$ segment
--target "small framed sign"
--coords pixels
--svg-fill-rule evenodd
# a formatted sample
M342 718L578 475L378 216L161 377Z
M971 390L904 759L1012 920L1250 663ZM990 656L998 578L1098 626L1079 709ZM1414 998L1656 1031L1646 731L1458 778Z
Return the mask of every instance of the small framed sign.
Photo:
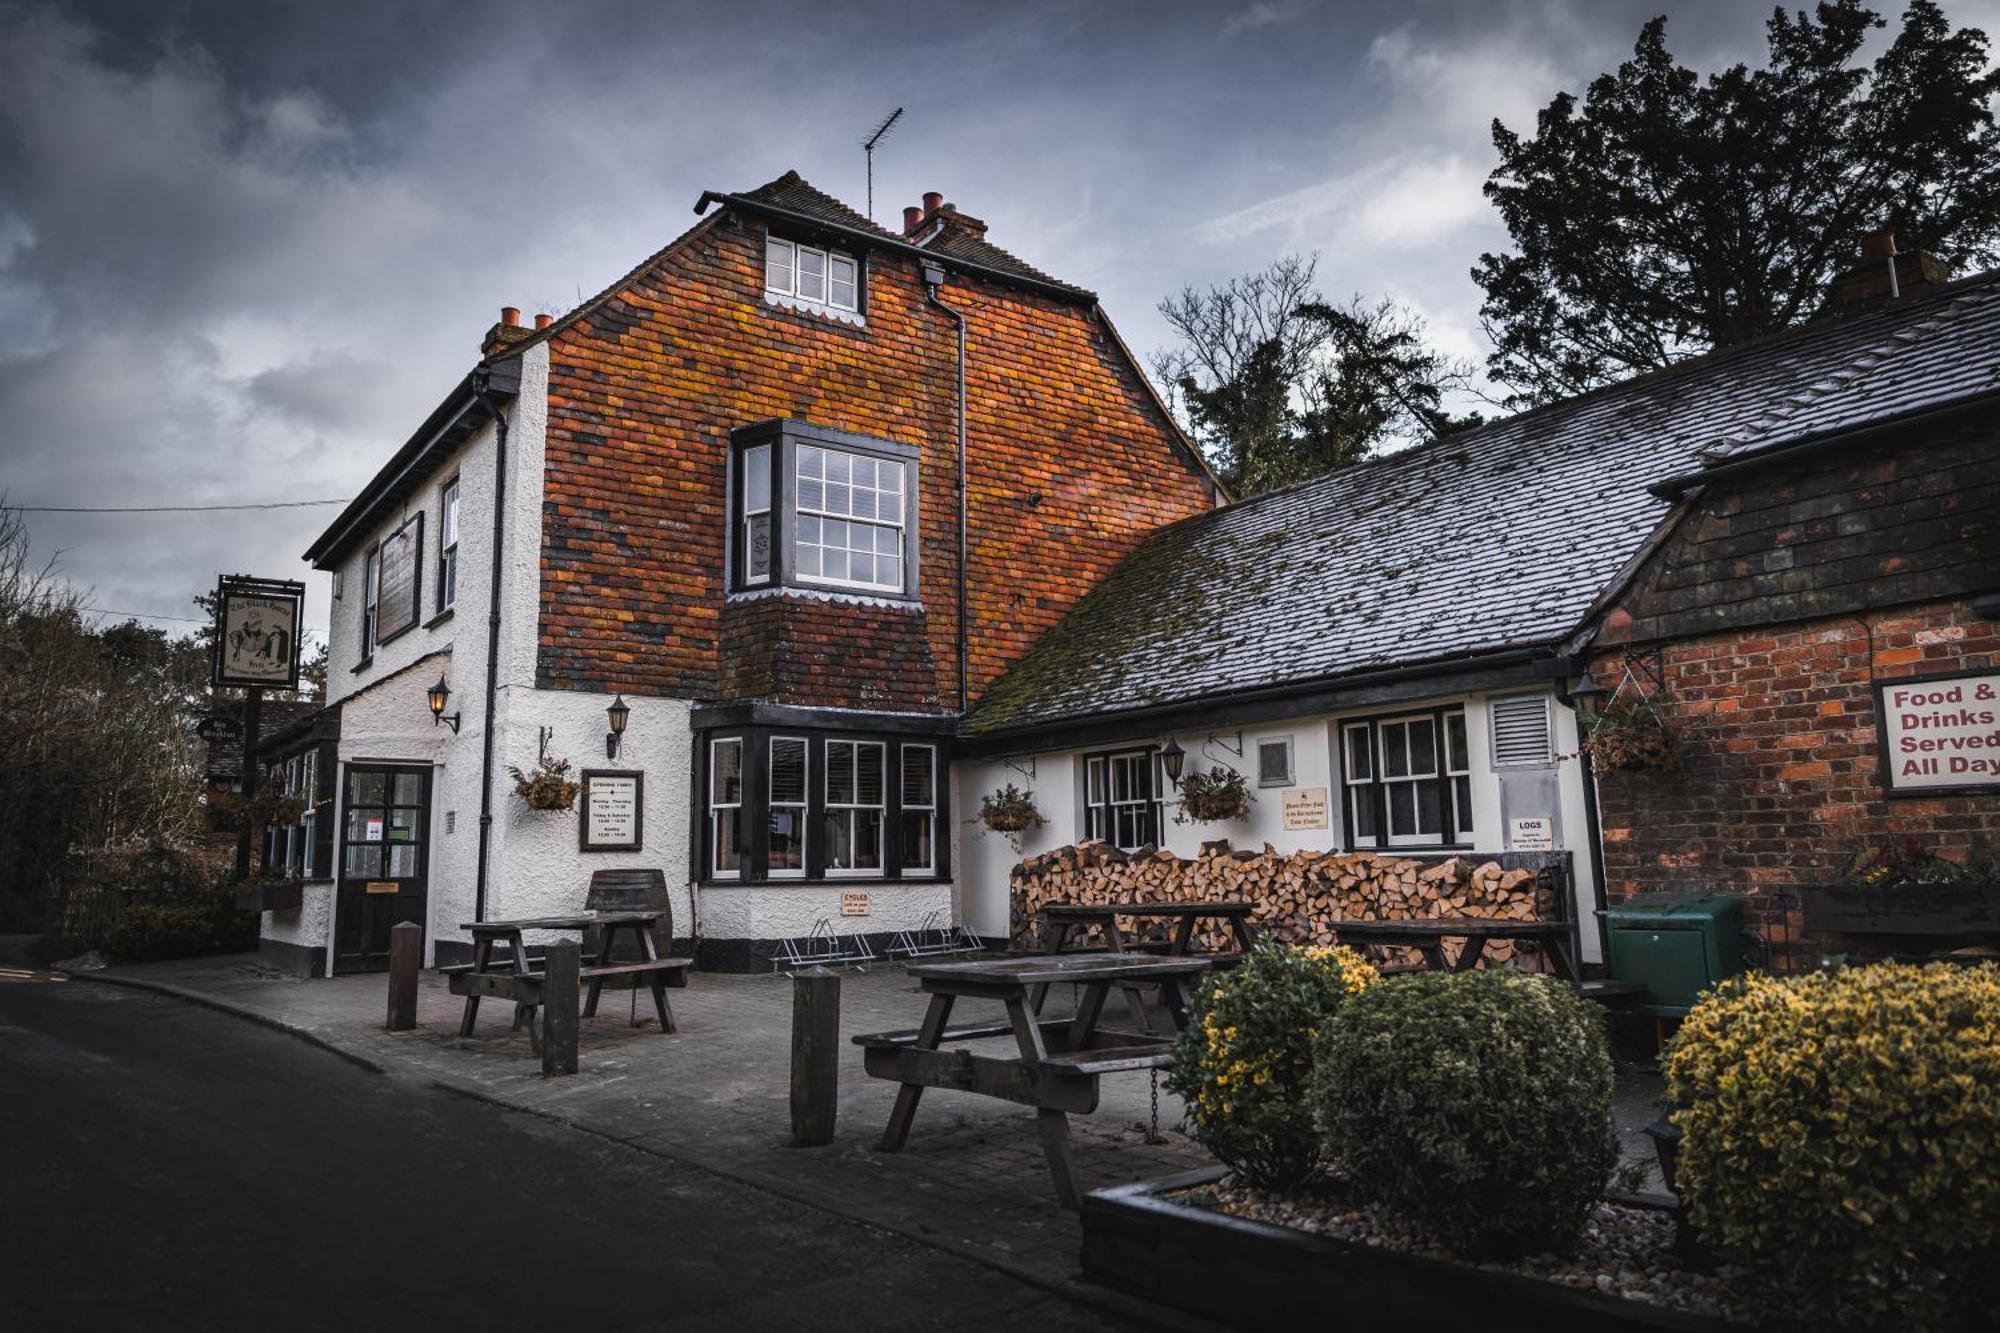
M1875 683L1882 780L1887 795L1895 798L2000 792L2000 672L1924 676Z
M867 916L871 914L870 894L862 890L845 890L841 892L840 907L842 916Z
M1323 787L1293 789L1282 796L1283 827L1288 830L1302 830L1325 829L1329 827L1328 791Z
M304 584L225 575L217 583L213 683L219 687L257 688L297 691L300 665L300 635Z
M1547 815L1514 817L1509 822L1508 849L1516 851L1555 851L1554 819Z
M586 770L579 773L579 851L590 852L642 850L643 772L630 770Z

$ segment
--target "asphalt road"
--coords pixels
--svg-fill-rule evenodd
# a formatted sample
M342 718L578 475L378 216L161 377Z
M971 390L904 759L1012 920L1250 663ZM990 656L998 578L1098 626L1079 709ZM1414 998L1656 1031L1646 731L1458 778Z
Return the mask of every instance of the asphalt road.
M0 980L0 1330L259 1330L662 1329L1079 1330L1133 1328L976 1264L566 1127L360 1069L294 1038L176 1000L91 984Z

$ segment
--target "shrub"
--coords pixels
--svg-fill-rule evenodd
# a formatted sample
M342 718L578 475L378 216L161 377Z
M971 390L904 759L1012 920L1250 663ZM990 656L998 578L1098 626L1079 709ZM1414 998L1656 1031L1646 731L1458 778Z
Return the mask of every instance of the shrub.
M232 896L219 893L200 900L131 903L110 926L104 941L104 952L114 962L140 962L247 950L257 948L258 914L237 910Z
M1745 977L1726 984L1693 1009L1664 1060L1674 1123L1683 1131L1676 1180L1696 1227L1790 1289L1785 1297L1820 1316L1859 1326L1941 1327L2000 1297L1992 1272L2000 1235L2000 968L1882 964L1793 978Z
M1264 1188L1291 1190L1319 1167L1319 1144L1307 1095L1317 1032L1344 1001L1377 981L1377 973L1360 955L1345 947L1303 949L1268 940L1261 942L1231 971L1210 976L1196 998L1191 1021L1178 1039L1167 1085L1184 1099L1193 1136L1248 1181Z
M1421 973L1394 978L1355 997L1329 1024L1320 1045L1313 1092L1327 1151L1361 1194L1400 1213L1466 1257L1501 1258L1573 1245L1619 1157L1612 1115L1613 1068L1599 1010L1557 980L1496 969L1459 974Z

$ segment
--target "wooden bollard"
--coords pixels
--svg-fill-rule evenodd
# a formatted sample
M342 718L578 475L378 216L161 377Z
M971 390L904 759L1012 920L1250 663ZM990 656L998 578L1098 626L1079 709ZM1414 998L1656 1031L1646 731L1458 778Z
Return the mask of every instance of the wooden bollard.
M568 940L549 946L544 955L544 976L541 1009L543 1074L551 1076L575 1074L578 1070L579 982L581 947L577 942Z
M790 1101L793 1141L796 1146L822 1146L833 1142L837 1105L839 1038L840 976L823 968L812 968L795 976L791 1056L791 1086Z
M403 922L390 929L390 959L386 1027L392 1031L410 1030L416 1026L416 1011L419 974L422 954L423 928L415 922Z

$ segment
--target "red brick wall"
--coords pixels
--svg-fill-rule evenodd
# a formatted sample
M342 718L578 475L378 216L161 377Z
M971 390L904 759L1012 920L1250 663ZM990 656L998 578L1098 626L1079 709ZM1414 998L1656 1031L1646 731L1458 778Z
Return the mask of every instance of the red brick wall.
M1975 831L2000 844L2000 796L1886 797L1882 783L1872 682L1925 674L2000 669L2000 623L1978 619L1964 600L1788 626L1751 628L1663 644L1663 679L1683 744L1678 772L1598 775L1608 896L1615 901L1637 892L1683 889L1742 891L1825 882L1862 843L1908 833L1961 858ZM1593 665L1597 680L1616 680L1618 655L1606 653Z
M762 299L763 227L724 215L660 257L552 337L539 667L541 685L703 698L752 697L896 708L954 707L956 697L955 351L952 322L926 304L914 262L876 255L869 262L866 330L769 306ZM971 683L975 696L1150 529L1210 505L1209 487L1088 308L952 275L942 295L968 315ZM725 604L725 469L731 428L781 416L919 446L922 613L796 599Z

